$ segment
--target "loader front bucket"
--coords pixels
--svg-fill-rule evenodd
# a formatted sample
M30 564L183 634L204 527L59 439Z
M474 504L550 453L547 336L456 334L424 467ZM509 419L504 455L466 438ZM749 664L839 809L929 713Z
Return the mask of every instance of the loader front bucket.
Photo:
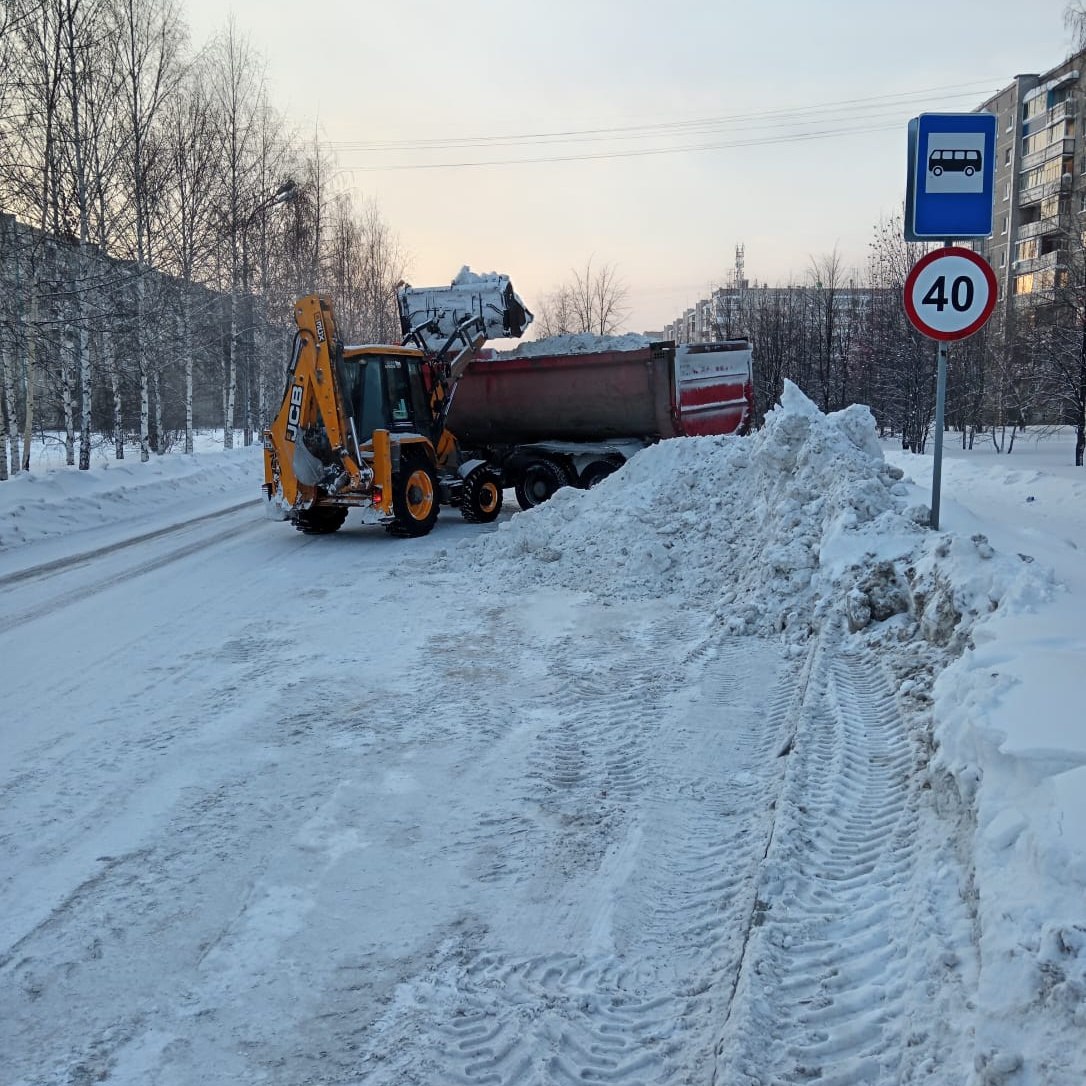
M435 351L444 345L466 318L477 317L483 320L487 339L520 338L534 317L513 289L508 275L476 275L465 266L448 287L415 288L404 283L397 292L403 336L420 331L428 347Z

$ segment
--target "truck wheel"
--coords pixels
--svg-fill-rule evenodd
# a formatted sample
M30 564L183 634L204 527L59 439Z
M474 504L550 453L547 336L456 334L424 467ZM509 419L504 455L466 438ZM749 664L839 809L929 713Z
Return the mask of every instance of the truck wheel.
M471 472L464 481L460 501L460 510L464 520L473 523L489 523L495 520L501 511L503 498L501 478L498 472L486 465L482 465Z
M515 493L520 507L525 510L535 507L550 499L557 490L569 484L569 480L563 468L553 460L539 459L528 464L515 486Z
M438 518L439 506L437 478L430 462L417 458L404 457L401 469L393 480L393 507L395 519L385 527L390 534L406 537L415 537L429 534Z
M621 465L606 461L599 460L589 464L580 475L579 485L586 490L591 489L608 476L618 470Z
M331 507L319 507L299 511L293 518L293 522L296 529L306 534L331 534L338 530L346 520L347 510L343 508Z

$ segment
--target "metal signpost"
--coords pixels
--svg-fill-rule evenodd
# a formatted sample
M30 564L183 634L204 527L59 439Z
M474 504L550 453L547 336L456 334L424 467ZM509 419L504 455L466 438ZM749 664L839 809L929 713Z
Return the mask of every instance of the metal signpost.
M908 169L904 234L906 242L944 240L945 248L928 253L911 270L905 282L904 299L907 316L918 330L938 342L935 437L931 513L931 528L939 529L942 453L945 407L947 342L963 339L978 331L991 316L998 294L998 284L989 263L971 250L955 247L952 241L990 237L993 228L996 116L988 113L924 114L908 123Z

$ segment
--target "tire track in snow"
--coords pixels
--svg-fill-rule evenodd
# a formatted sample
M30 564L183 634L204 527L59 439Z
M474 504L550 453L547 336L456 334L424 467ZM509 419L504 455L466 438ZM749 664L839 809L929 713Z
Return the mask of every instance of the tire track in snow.
M761 881L755 923L731 1017L718 1050L717 1083L778 1083L816 1080L825 1086L899 1081L904 1051L919 1040L909 1033L905 1002L913 902L909 889L920 868L917 755L888 678L872 655L858 651L832 654L828 645L820 654L782 797L782 807Z
M670 700L677 687L675 665L653 651L654 635L637 647L621 637L587 665L569 644L552 653L555 726L541 730L531 756L522 809L533 810L540 827L530 836L520 817L512 823L510 887L525 905L527 938L555 948L526 954L516 946L448 947L445 961L402 997L414 1011L392 1014L376 1030L383 1051L407 1049L375 1082L394 1082L407 1067L435 1069L417 1081L505 1086L542 1082L679 1083L711 1066L721 1018L732 991L760 866L772 827L772 799L784 775L784 759L775 758L790 733L800 697L803 661L788 661L779 647L749 638L724 641L714 653L675 651L701 685L700 694L675 709Z
M207 549L220 542L254 532L263 526L264 522L247 519L241 523L207 533L201 524L201 533L196 540L174 548L159 556L105 577L79 585L45 600L37 598L34 605L17 613L7 615L0 619L0 633L25 624L39 617L51 615L60 609L106 591L115 586L138 577L161 569L166 566ZM90 556L92 558L111 554L130 544L126 543L105 549ZM175 527L166 532L151 533L150 539L177 534L181 529ZM85 556L59 565L57 571L80 564L85 560ZM227 513L238 512L232 508Z

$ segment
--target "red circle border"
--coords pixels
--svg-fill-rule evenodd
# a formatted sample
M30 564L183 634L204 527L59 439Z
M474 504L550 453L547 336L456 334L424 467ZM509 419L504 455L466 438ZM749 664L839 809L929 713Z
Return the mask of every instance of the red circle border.
M928 253L921 257L907 275L904 286L904 305L909 320L921 333L930 338L942 341L957 341L971 336L987 322L995 308L998 295L998 283L994 270L984 258L972 250L956 246L946 246ZM917 311L912 300L912 288L920 273L930 264L940 258L949 256L959 257L969 260L980 268L989 285L989 298L980 316L967 327L957 331L943 332L932 328L926 324Z

